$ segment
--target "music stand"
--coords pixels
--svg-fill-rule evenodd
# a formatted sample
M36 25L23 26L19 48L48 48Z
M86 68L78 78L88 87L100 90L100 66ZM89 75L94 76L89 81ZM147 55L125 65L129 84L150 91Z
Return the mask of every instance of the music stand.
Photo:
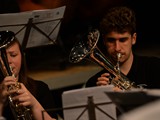
M154 101L160 98L160 95L154 95L155 91L147 89L141 90L143 89L134 89L130 91L122 91L118 92L110 91L105 92L106 94L112 101L116 106L121 113L123 114L134 109L149 103Z
M65 91L62 95L63 111L65 120L116 120L116 111L115 106L111 101L105 94L105 93L103 92L112 90L113 86L107 86L109 87L104 86L100 86L98 87L94 87L77 89L73 90Z
M23 50L24 49L32 47L42 46L51 44L55 44L59 31L62 19L64 15L64 12L66 7L64 6L61 7L53 9L35 10L31 11L16 13L14 13L0 14L0 30L10 30L14 32L15 32L16 36L20 42L22 46Z
M113 86L107 86L109 87L103 86L99 86L101 87L95 87L73 90L65 91L62 96L63 100L63 108L52 109L48 110L43 110L42 112L42 116L43 120L45 120L44 117L44 112L54 111L58 111L63 110L64 114L64 120L118 120L116 119L123 120L150 120L150 117L145 117L147 112L147 116L151 115L154 120L155 120L159 119L160 102L159 97L160 99L160 90L155 89L151 90L142 90L136 89L132 91L128 91L116 92L113 91ZM117 118L115 106L119 108L123 114L121 116ZM154 115L156 114L156 119L155 119ZM138 119L133 119L136 118Z
M151 102L145 105L139 107L126 113L119 117L119 120L159 120L160 116L160 100L156 100L156 101Z

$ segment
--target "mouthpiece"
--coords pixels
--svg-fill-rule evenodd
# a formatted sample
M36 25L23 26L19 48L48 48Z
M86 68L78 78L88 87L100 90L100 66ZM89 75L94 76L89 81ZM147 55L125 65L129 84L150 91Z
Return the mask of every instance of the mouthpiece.
M120 75L120 69L119 62L121 57L121 53L117 53L117 63L116 68L119 75Z
M15 75L13 74L13 70L11 66L10 65L10 69L13 77L15 78Z
M122 56L121 53L117 53L117 56L118 62L121 57Z

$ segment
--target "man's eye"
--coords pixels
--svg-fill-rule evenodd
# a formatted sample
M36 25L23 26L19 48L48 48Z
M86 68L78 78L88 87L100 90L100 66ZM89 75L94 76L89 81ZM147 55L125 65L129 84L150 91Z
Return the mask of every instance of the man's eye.
M122 38L118 41L123 42L124 42L128 39L126 38Z

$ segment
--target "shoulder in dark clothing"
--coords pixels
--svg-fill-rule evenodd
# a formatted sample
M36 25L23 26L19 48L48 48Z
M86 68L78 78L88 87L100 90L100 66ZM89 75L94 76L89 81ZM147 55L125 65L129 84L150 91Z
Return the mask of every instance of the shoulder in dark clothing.
M145 88L160 88L160 78L158 77L160 65L160 58L152 56L142 56L134 55L134 60L131 68L127 76L131 81L133 81L137 84L145 84L148 86Z
M52 94L51 91L46 83L40 80L35 80L31 78L29 78L34 84L35 86L36 84L36 96L35 96L36 98L44 108L45 110L49 110L57 108L56 107L55 102ZM48 112L53 118L57 118L56 112L54 111L52 112Z

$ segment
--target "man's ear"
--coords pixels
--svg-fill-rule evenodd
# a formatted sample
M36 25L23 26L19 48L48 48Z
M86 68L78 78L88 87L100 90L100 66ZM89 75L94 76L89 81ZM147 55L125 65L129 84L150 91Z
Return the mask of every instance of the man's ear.
M133 46L136 42L137 37L137 33L134 33L132 37L132 44Z

